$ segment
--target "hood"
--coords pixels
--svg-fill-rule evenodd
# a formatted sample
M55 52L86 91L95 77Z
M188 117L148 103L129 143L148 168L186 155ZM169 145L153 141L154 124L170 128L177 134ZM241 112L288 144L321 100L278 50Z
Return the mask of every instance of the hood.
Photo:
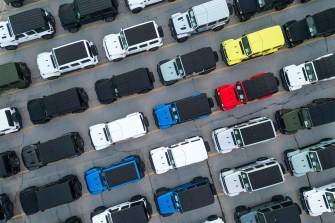
M161 72L164 81L178 80L183 78L177 74L177 71L174 65L174 64L176 60L174 59L162 64L161 64L159 68Z
M97 124L99 125L95 125L89 128L89 134L91 138L92 143L96 150L104 149L105 148L109 147L112 143L107 138L106 139L107 135L105 135L105 124Z
M320 191L318 192L314 192L309 195L308 194L304 196L305 200L308 202L308 206L309 206L311 212L315 214L323 213L328 211L327 205L329 204L326 204L324 198L323 200L323 195L324 197L325 193L324 191Z
M111 79L102 79L95 82L95 90L99 101L104 104L114 102L117 98L117 94L116 96L115 90L112 86L112 82Z
M188 20L187 17L187 12L183 13L179 13L171 16L172 17L172 21L173 23L174 29L177 35L186 34L187 34L193 31L193 28L189 26Z
M158 123L157 123L160 127L161 128L167 128L175 124L175 121L174 121L170 111L171 106L169 105L163 105L159 106L156 106L155 109L155 113L157 120Z
M94 195L102 193L105 189L103 185L102 186L102 181L100 175L102 174L100 169L97 168L95 171L89 171L91 172L86 175L86 172L85 174L85 178L87 185L87 187L90 193Z
M223 153L226 152L228 152L239 147L235 144L234 139L232 133L233 133L233 129L232 128L230 129L223 129L223 130L216 133L217 141L219 145L220 149Z
M121 43L119 39L119 34L112 34L105 36L103 40L106 52L106 56L111 60L113 57L113 55L120 55L125 53L126 51L123 49L122 48Z
M240 172L236 172L229 175L224 178L228 191L227 192L232 195L238 194L243 191L244 191L244 189L241 184L241 182L239 178Z
M299 110L296 109L296 110L291 111L282 115L281 118L283 120L284 126L284 130L289 132L296 131L302 129L306 128L305 127L301 122L299 116Z
M240 45L241 38L237 40L229 41L229 40L224 42L223 44L228 58L230 63L239 62L247 57L242 50L243 50Z
M64 4L59 7L58 14L61 21L62 25L70 25L79 22L75 12L72 4Z
M220 97L222 105L224 110L229 110L234 108L238 105L240 105L243 103L237 98L237 94L235 92L236 85L235 84L233 85L226 85L219 88L218 93Z
M296 174L304 174L313 170L313 168L309 166L308 159L307 160L308 152L307 150L306 152L302 152L295 155L294 155L290 158L292 167L293 169Z
M43 78L45 79L53 75L58 72L57 65L53 63L53 60L56 64L56 58L54 58L51 52L48 52L44 53L38 54L37 59L37 64L42 77Z
M1 47L1 43L5 43L10 42L14 40L15 40L14 36L11 34L9 28L8 30L8 25L9 25L8 21L3 21L5 22L0 22L0 45Z
M204 146L194 145L190 143L182 145L171 149L175 163L176 167L177 168L185 166L203 161L207 159L208 155L206 150Z
M173 169L173 167L169 165L166 155L167 148L165 147L161 147L150 151L150 154L152 159L153 165L154 163L155 172L158 174L164 173L171 169Z
M286 77L288 78L288 83L290 90L294 90L299 89L304 85L310 84L309 83L309 81L306 81L305 77L303 72L304 64L297 66L296 65L292 65L284 68L284 72L286 73Z
M157 198L158 209L159 208L161 214L171 214L177 212L178 210L174 208L173 194L172 192L168 192L168 193L161 195L158 197Z

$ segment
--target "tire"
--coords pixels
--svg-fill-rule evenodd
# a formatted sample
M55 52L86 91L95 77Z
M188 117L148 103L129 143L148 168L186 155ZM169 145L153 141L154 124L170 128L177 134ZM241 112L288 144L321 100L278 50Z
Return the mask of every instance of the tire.
M132 13L137 14L141 12L142 10L142 8L136 8L132 10Z
M205 178L203 177L199 176L192 179L193 184L194 183L200 181L201 181Z
M219 60L219 57L217 52L215 51L213 51L213 55L216 62L220 61Z
M16 157L11 157L9 160L9 162L11 166L12 167L16 168L20 166L20 162L18 158Z
M155 48L150 48L149 51L155 51L159 49L159 47L153 47Z
M278 202L283 200L286 198L282 195L274 195L271 199L272 202Z
M162 39L164 36L164 34L163 29L160 25L158 28L159 35Z
M95 207L94 211L97 215L99 211L101 213L104 212L107 208L105 206L100 206L96 208Z
M238 212L242 212L248 210L246 206L239 206L235 208L235 211Z
M85 66L84 69L91 69L95 67L95 65L87 65L89 66Z
M214 107L214 102L212 98L208 98L208 102L211 109L212 108Z
M243 18L238 19L241 21L239 22L244 22L250 20L251 19L250 15L249 17Z
M79 27L73 27L71 28L70 28L67 30L71 33L75 33L79 31Z
M259 159L258 157L256 161L263 161L269 159L266 157L259 157Z
M123 60L123 58L116 58L118 59L114 59L113 62L119 62Z
M312 189L311 187L301 187L299 190L300 193L303 193L304 191L308 191Z
M208 154L211 150L211 149L208 142L206 141L204 141L204 144L207 152Z
M80 194L81 197L82 189L82 184L78 181L76 182L75 182L74 186L73 184L74 190L75 192L79 194Z
M86 103L88 103L89 99L88 94L83 90L81 91L80 92L80 96L82 100Z
M79 138L76 138L75 143L77 146L77 147L82 148L84 148L84 141L81 137L77 137Z
M46 40L52 39L54 37L53 34L45 34L47 35L43 35L42 38Z
M19 8L22 7L23 4L20 2L13 2L12 1L11 6L15 8Z
M50 80L54 80L59 78L59 76L51 76L53 77L49 77L46 79Z
M219 217L215 215L212 215L210 216L205 220L210 221L214 221L219 219Z
M216 27L212 30L215 32L222 30L224 27L224 25L222 25L217 27Z
M288 5L284 4L282 5L277 6L274 8L278 11L280 11L286 8Z
M280 163L280 166L283 174L287 173L286 172L286 170L284 166Z
M5 49L8 50L13 50L17 49L17 46L12 45L10 46L5 46Z
M12 120L15 122L16 122L20 123L22 119L21 115L17 112L14 112L11 116Z
M134 196L129 200L132 202L136 201L143 198L144 197L140 195L136 195Z
M181 43L187 41L189 37L184 37L176 40L178 41L176 42Z
M115 16L110 15L108 16L107 16L104 18L105 22L112 22L116 19Z

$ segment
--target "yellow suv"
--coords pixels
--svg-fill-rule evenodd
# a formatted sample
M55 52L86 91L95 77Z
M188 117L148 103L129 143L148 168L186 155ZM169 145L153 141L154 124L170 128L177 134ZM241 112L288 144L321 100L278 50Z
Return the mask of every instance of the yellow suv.
M251 59L256 57L263 56L273 53L279 50L285 43L284 35L280 26L274 26L272 27L266 28L250 34L244 35L238 39L230 39L223 42L220 46L220 51L222 55L223 60L226 65L233 65L241 62L245 60Z

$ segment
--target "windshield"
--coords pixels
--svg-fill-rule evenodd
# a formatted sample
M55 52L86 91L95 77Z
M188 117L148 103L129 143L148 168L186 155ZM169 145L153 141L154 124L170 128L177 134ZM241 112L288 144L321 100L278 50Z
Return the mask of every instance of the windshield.
M233 132L237 145L241 147L243 146L243 144L240 131L237 129L233 129Z
M317 33L316 27L314 22L313 17L310 16L306 18L306 20L309 32L310 32L310 34L312 37L316 35Z
M247 36L243 36L242 39L242 44L246 55L248 56L252 53L251 50Z
M126 49L124 50L128 49L128 46L124 32L122 31L120 34L121 46L122 44L123 49Z
M248 191L252 190L251 189L251 187L250 182L246 173L242 172L241 173L242 181L244 188Z
M104 130L107 141L112 142L113 142L112 139L108 126L109 125L105 125L105 126Z
M188 11L188 15L190 19L191 26L192 28L196 28L197 27L197 23L193 9L191 9Z
M325 195L326 193L326 199L328 203L329 208L333 211L335 211L335 199L334 194L330 192L326 192Z
M169 148L167 151L167 157L169 162L171 166L175 167L175 163L172 152Z
M266 221L263 213L257 213L257 222L262 223L266 223Z
M175 65L177 70L177 75L184 76L184 71L181 61L182 60L178 57L177 59L176 57L176 61Z
M244 92L241 84L236 84L237 93L239 98L237 98L243 102L247 101L246 100L244 94Z
M311 164L314 170L315 169L316 171L320 171L321 170L321 166L318 158L317 152L311 151L313 152L308 152L309 157Z
M311 128L312 126L312 124L308 110L309 109L304 108L306 109L301 109L301 113L304 125L306 128Z
M173 195L174 204L177 210L178 209L180 208L180 203L179 196L176 194Z
M261 8L265 5L265 0L258 0L258 3Z
M315 81L316 81L316 77L312 63L306 63L305 66L305 68L307 75L308 80L312 82Z
M179 120L179 116L177 110L175 106L175 104L171 104L171 114L174 120L177 121Z

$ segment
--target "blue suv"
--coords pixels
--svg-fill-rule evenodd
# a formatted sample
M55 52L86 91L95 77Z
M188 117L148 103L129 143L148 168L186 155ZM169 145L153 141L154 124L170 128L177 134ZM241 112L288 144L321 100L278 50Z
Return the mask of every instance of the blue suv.
M213 204L214 202L214 195L216 195L216 190L213 184L211 184L208 178L204 177L196 177L189 183L181 185L171 189L167 188L161 188L156 191L155 196L155 200L158 212L164 217L169 216L176 212L181 212L181 213L189 211Z
M99 194L106 190L110 190L113 188L121 186L132 183L138 181L144 177L145 173L145 165L141 160L139 156L128 156L121 161L105 168L97 167L90 169L85 172L85 178L89 192L94 195Z
M207 98L207 95L204 93L198 93L186 98L177 101L166 104L162 104L158 105L153 108L153 114L157 128L164 129L172 127L174 125L192 120L203 118L208 116L212 113L211 109L214 105L212 98Z

